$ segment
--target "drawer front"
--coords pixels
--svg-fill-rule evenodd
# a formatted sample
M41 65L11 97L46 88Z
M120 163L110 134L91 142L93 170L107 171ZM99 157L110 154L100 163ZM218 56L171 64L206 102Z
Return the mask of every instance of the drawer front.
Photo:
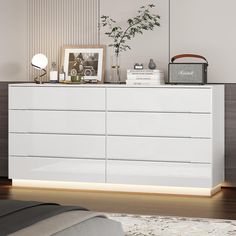
M105 134L105 112L90 112L68 111L46 111L10 110L9 113L10 116L9 129L10 132L24 132L47 133L54 133L77 134Z
M107 166L107 179L108 183L122 184L143 185L151 185L181 187L200 187L205 188L212 187L211 174L212 172L210 164L194 164L172 163L163 163L147 162L123 161L119 161L109 160Z
M81 158L88 158L105 159L105 137L99 136L91 136L85 135L86 136L77 135L54 135L32 134L10 134L9 137L10 144L9 145L9 155L20 156L36 156L48 157Z
M178 112L206 112L211 113L212 109L211 89L186 88L121 88L107 88L107 104L108 110L115 111L145 111Z
M64 110L105 110L105 88L89 88L67 87L10 87L9 92L9 109L41 109Z
M105 183L105 160L80 160L72 159L42 158L20 157L10 157L9 162L9 178L14 179L44 180L65 181L91 182Z
M210 139L172 138L161 138L139 137L124 137L110 136L107 140L107 155L108 159L127 160L159 161L168 162L181 162L204 163L212 163L212 142Z
M141 113L133 112L129 113L121 112L109 112L107 118L108 135L130 135L157 136L196 137L211 138L212 136L211 114L207 114L173 113Z

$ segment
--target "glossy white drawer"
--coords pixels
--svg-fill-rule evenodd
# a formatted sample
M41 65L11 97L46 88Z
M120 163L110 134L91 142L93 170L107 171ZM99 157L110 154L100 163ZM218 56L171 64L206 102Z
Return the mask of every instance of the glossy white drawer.
M180 113L144 113L130 112L132 113L124 112L109 112L107 115L107 131L109 135L127 135L154 136L189 137L195 137L212 138L212 133L211 114L202 114Z
M212 112L212 90L209 88L182 88L175 87L171 88L111 88L107 88L107 104L108 110L115 111L150 111L173 112Z
M159 161L168 162L184 162L207 163L212 163L212 140L210 139L175 138L141 137L128 137L110 136L107 140L107 155L108 159L127 160Z
M20 157L10 157L9 161L10 169L9 174L9 178L13 179L46 180L65 181L92 182L96 182L105 183L105 160L84 160L72 159L50 158L42 158Z
M49 111L15 110L9 110L9 132L26 132L49 133L54 133L77 134L105 134L105 112L92 112L70 111Z
M9 109L41 109L64 110L105 110L105 88L89 88L67 87L48 87L10 87L9 92Z
M107 164L107 179L108 183L124 184L143 185L151 185L181 187L201 187L203 188L212 187L212 179L211 172L212 174L211 164L193 164L171 163L165 163L147 162L139 161L141 162L129 161L119 161L109 160Z
M24 156L32 156L53 157L76 158L88 158L105 159L105 136L95 136L83 135L85 136L77 135L54 135L32 134L9 134L9 155Z

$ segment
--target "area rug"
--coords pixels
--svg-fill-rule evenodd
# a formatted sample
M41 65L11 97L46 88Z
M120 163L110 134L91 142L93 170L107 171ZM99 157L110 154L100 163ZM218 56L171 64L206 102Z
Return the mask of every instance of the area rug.
M230 220L220 220L208 219L175 217L159 216L128 215L122 214L109 214L108 217L119 222L121 222L126 236L236 236L236 221Z

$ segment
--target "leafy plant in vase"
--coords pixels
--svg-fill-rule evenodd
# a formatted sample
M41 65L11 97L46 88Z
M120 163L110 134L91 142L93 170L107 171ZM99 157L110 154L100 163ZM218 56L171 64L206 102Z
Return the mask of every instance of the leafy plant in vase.
M153 30L157 27L160 27L160 22L159 24L160 17L159 15L152 13L152 8L156 8L154 4L149 4L146 6L141 6L138 11L136 16L132 17L127 20L127 26L124 28L118 25L116 21L109 16L104 16L106 15L101 16L101 26L107 28L107 32L105 32L105 35L112 39L112 43L107 46L114 48L114 54L111 66L111 71L113 79L111 80L114 82L119 83L121 82L120 73L120 65L119 61L120 55L123 52L131 49L128 43L131 40L138 34L142 34L146 31Z

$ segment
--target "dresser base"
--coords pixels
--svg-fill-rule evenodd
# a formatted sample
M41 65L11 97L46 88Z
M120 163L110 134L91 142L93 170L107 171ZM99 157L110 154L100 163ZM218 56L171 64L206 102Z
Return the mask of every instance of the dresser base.
M221 189L221 184L213 188L208 188L186 187L181 187L159 186L128 185L97 183L91 183L69 182L48 181L34 180L12 180L12 186L17 187L40 188L49 189L55 189L78 190L102 191L117 192L139 193L158 194L163 194L182 195L203 196L210 197L222 190Z

